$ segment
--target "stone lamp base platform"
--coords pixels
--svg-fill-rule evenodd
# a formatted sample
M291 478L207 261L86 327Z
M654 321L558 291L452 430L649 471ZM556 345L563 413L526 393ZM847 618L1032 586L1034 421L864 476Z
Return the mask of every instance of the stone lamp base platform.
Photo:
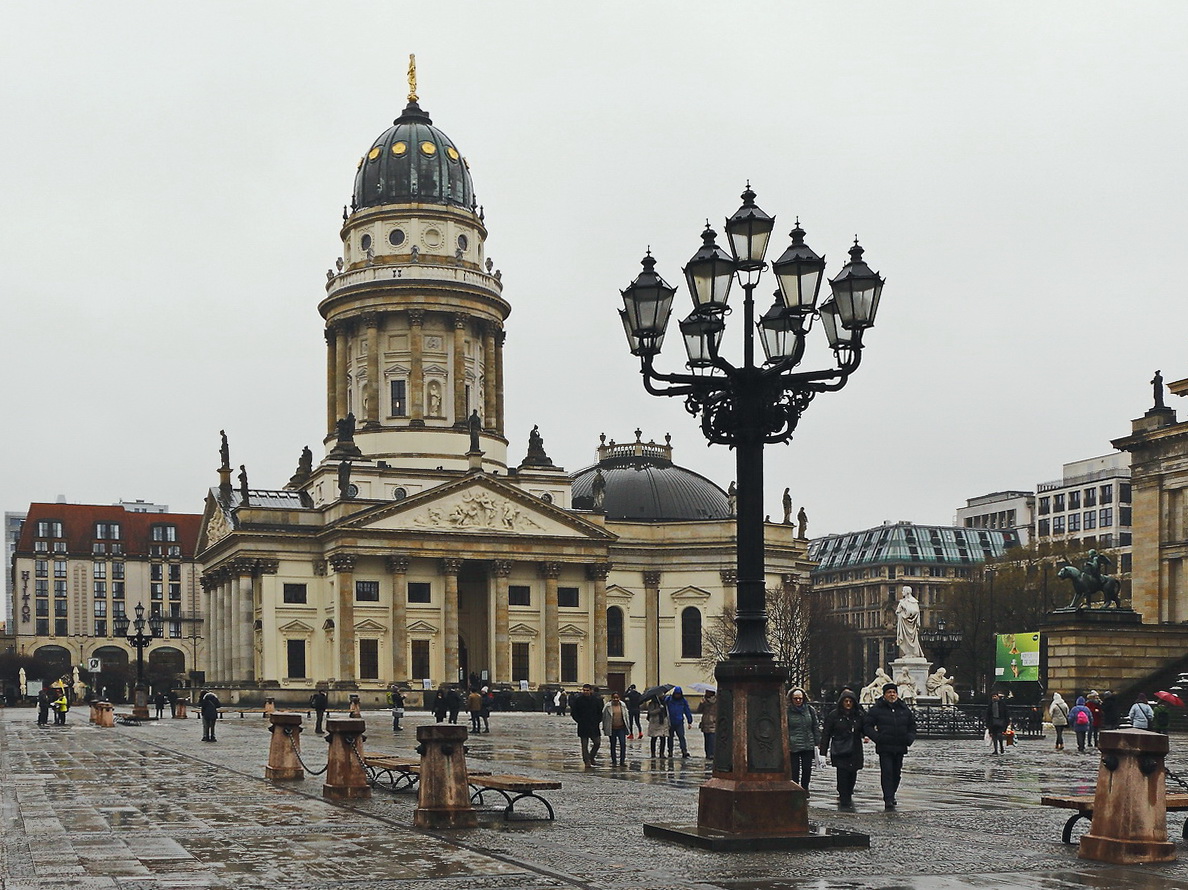
M868 835L842 829L829 828L810 824L807 832L790 834L747 834L727 832L704 828L694 824L662 823L644 823L644 836L688 846L719 852L743 852L777 850L805 850L850 847L870 848L870 840Z

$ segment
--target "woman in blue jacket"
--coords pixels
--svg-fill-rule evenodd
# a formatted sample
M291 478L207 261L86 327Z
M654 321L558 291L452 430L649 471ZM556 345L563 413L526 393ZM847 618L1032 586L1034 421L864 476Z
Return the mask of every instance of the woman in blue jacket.
M1086 705L1086 700L1084 696L1079 696L1074 707L1069 710L1068 717L1069 724L1076 734L1078 753L1086 753L1086 738L1092 725L1093 715Z

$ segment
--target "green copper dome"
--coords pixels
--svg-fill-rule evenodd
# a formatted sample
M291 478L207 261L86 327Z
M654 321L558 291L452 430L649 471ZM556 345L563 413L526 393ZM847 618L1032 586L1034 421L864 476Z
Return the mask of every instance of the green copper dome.
M472 182L466 163L450 138L433 125L429 116L413 99L391 127L378 137L360 162L355 179L352 206L354 210L395 203L437 203L473 209L475 205Z

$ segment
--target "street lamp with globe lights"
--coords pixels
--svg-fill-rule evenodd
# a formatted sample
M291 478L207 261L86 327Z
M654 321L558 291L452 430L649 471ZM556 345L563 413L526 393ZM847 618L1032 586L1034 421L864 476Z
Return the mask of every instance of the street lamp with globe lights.
M136 633L129 633L129 618L125 615L114 617L113 628L116 636L124 636L137 651L137 676L134 695L133 717L140 719L148 719L149 713L148 709L147 688L144 677L144 663L143 652L154 640L163 637L163 618L158 614L151 614L147 620L144 616L145 610L143 603L138 603L134 610L135 619L131 624ZM146 625L149 633L145 634Z
M717 234L707 223L700 246L683 270L694 308L678 325L687 353L689 373L660 373L653 366L664 340L676 290L657 273L650 249L642 261L643 271L622 293L621 317L632 354L639 356L645 388L650 394L684 398L687 411L699 418L708 442L735 448L737 480L737 637L728 658L718 664L718 735L713 776L699 791L698 832L803 836L808 832L806 792L791 781L783 693L788 671L775 663L767 639L764 548L763 445L789 441L810 401L819 393L840 390L861 362L863 332L874 324L885 280L867 266L856 238L848 262L830 282L831 296L817 305L826 262L807 245L798 219L788 247L770 266L764 259L775 221L757 206L749 182L738 211L724 222L730 254L717 245ZM742 363L735 365L719 353L734 281L743 288ZM820 321L835 364L815 370L800 370L808 335L816 319ZM754 292L769 266L778 284L773 305L757 320ZM666 837L664 827L645 826L645 833ZM765 359L756 360L756 335Z

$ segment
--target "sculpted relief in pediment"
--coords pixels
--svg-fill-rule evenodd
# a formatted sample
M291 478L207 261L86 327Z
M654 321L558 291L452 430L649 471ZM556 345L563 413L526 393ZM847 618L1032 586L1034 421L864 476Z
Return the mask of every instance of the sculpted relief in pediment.
M431 506L413 516L412 521L415 525L441 529L474 529L507 532L528 532L543 528L514 502L482 491L465 492L457 502Z

